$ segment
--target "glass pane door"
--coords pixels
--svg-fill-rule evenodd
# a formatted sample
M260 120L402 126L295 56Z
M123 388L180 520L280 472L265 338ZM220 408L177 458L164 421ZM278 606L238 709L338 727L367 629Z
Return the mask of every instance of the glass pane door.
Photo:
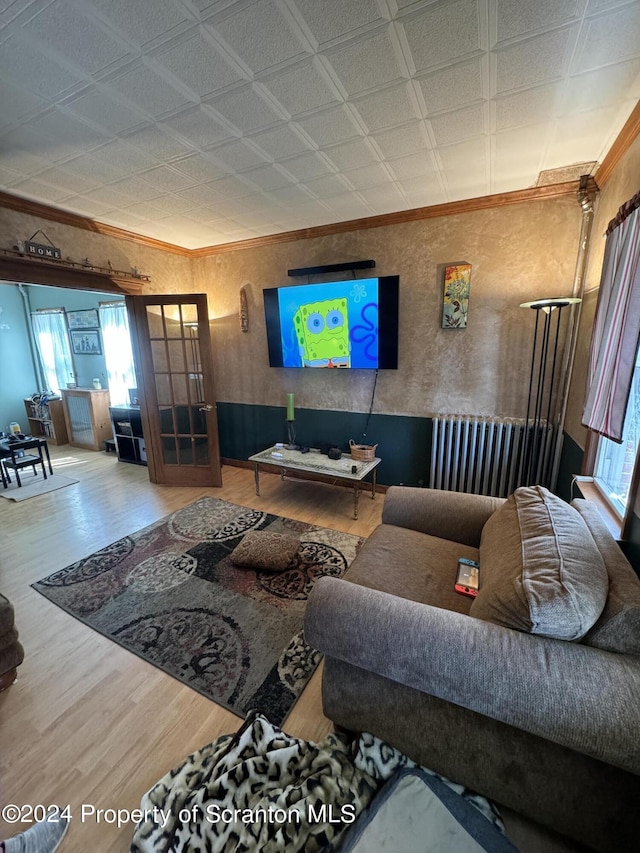
M150 472L154 482L221 485L220 468L209 328L205 295L181 297L128 297L133 302L143 299L143 305L137 308L136 334L140 350L140 373L138 389L143 396L155 464ZM208 476L217 482L207 482Z

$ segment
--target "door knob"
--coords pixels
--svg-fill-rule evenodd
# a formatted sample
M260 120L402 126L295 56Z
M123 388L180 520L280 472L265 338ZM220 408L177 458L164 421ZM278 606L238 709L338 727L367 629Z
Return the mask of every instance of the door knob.
M210 404L206 404L198 409L200 410L198 411L203 411L207 412L212 411L214 410L215 406Z

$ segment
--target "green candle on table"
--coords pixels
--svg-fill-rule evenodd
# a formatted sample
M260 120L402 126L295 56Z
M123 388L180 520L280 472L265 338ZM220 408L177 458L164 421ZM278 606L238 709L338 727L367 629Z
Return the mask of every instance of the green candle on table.
M294 407L294 393L287 393L287 420L295 420Z

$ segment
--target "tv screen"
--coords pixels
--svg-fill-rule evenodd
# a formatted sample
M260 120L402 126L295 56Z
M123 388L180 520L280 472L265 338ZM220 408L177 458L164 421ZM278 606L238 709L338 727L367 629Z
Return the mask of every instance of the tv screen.
M396 369L398 349L398 275L378 278L357 279L274 288L263 290L270 367L348 368Z

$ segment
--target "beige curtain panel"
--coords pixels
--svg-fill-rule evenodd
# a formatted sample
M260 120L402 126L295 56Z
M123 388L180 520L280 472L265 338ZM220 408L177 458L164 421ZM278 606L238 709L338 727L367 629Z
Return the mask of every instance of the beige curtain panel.
M601 281L591 344L586 401L582 421L583 425L620 444L640 334L640 192L620 209L609 225Z

